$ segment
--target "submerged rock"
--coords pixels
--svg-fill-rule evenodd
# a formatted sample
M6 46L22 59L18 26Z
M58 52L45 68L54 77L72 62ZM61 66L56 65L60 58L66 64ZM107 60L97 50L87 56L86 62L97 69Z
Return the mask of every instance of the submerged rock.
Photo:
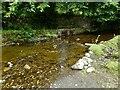
M26 69L30 69L31 67L30 66L26 64L24 67Z
M95 71L95 68L93 67L91 67L87 69L87 72L91 72Z
M77 38L76 41L80 41L80 38Z
M5 72L9 71L10 69L10 67L6 67L2 70Z

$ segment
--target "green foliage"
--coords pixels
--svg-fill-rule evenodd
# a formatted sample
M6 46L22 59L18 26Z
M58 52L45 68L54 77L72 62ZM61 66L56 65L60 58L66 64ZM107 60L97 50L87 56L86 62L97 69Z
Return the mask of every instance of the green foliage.
M53 21L52 20L54 21L54 18L57 18L53 16L54 14L61 15L61 14L66 15L71 15L83 17L88 17L92 20L96 22L100 22L102 23L110 21L119 21L120 17L120 3L118 2L73 2L56 2L52 3L48 2L3 2L2 5L2 13L1 11L3 18L3 26L5 27L7 26L11 28L12 30L15 26L15 29L22 26L23 23L29 23L29 19L32 18L37 18L33 16L36 14L38 15L37 17L39 22L43 22L46 26L46 22L50 22L50 21L46 21L45 17L46 18L52 18L49 20ZM17 22L17 26L16 24L15 22ZM51 22L54 23L56 23L55 22ZM11 25L15 24L14 25L14 26ZM13 21L14 20L16 21Z
M26 26L26 28L20 31L14 36L11 37L11 40L15 42L23 41L27 41L33 38L34 36L35 38L35 34L36 32L29 28L29 30Z
M50 7L48 3L46 2L44 3L40 3L37 7L37 9L40 9L40 12L43 12L46 7Z
M65 3L60 2L62 3L56 3L56 11L60 14L73 13L73 14L85 17L90 17L94 20L98 22L114 21L118 19L120 19L119 16L120 12L119 14L120 7L120 4L117 2L108 2L102 3L104 2L100 3L96 3L98 2L94 3L83 2L81 3L73 3L69 2Z
M0 34L4 35L5 34L17 33L21 31L18 30L0 30Z
M54 31L56 30L41 30L41 34L39 34L43 37L57 37L58 36L56 32Z
M46 3L42 3L28 2L10 2L12 3L7 3L3 3L3 10L5 15L3 16L6 17L12 17L9 15L18 15L22 17L29 16L30 13L34 13L38 10L40 10L42 13L46 7L49 7L49 4L45 2ZM7 6L7 4L10 5L8 7L8 11L5 11L5 6Z

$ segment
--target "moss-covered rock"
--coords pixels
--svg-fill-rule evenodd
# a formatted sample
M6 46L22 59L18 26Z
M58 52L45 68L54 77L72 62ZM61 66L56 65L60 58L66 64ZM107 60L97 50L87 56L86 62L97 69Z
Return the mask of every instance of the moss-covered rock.
M103 54L103 47L99 45L93 45L88 49L91 51L96 55L99 57L101 57Z
M89 49L91 52L92 50L94 54L99 57L103 56L107 57L105 56L112 58L110 57L114 58L118 58L118 54L119 56L118 51L118 40L120 36L120 35L115 36L114 38L107 41L104 41L100 42L97 46L96 44L91 46Z
M118 40L120 36L120 35L118 35L113 38L107 41L103 41L98 44L97 44L90 46L89 50L93 52L92 56L91 57L92 59L97 60L104 60L105 62L104 63L104 67L103 67L106 71L115 74L113 75L118 75L118 68L120 67L118 67L120 64L118 61L119 59L119 49L118 45L119 47L118 43L119 45L119 40ZM92 57L96 57L97 58L92 58Z

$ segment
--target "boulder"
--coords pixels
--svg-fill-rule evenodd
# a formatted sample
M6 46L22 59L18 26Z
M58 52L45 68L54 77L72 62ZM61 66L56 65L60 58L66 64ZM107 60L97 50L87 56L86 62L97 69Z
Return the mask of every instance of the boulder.
M89 63L93 62L93 60L92 59L87 57L85 57L81 58Z
M89 63L85 60L82 61L84 64L85 65L87 66Z
M70 67L73 69L77 69L80 70L84 68L84 63L82 62L78 63L77 63Z

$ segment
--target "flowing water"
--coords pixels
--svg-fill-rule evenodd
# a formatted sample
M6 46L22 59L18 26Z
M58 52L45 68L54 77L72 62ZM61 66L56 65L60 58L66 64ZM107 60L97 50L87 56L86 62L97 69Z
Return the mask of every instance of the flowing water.
M3 88L45 88L50 86L50 84L54 82L59 76L62 71L61 72L61 68L70 68L70 66L74 64L78 59L82 57L87 50L88 47L84 46L85 43L93 43L97 37L99 35L95 35L87 34L89 35L83 34L80 35L70 36L65 37L64 35L63 37L48 41L44 42L32 43L28 43L17 46L4 46L2 49L2 61L3 79L7 78L6 79L6 82L3 83ZM113 36L113 34L102 34L99 39L99 41L102 41L111 39ZM8 68L8 62L14 63L12 69ZM31 68L24 68L26 64L27 65Z

